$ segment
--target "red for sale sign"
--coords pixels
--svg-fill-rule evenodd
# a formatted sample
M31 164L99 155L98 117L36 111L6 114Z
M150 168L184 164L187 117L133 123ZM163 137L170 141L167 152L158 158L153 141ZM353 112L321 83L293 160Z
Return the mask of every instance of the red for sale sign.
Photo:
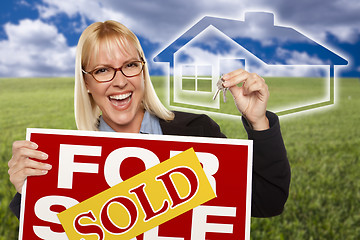
M38 177L29 177L23 188L19 235L19 239L39 239L64 240L68 238L58 218L59 213L95 196L141 173L189 149L195 153L216 196L217 197L137 236L130 240L194 240L217 239L250 239L250 233L252 159L252 141L244 140L138 134L39 129L27 129L27 139L38 144L40 151L46 152L49 156L47 162L53 166L47 175ZM88 234L81 239L98 239L97 235ZM192 176L190 169L184 171L184 176ZM96 225L78 223L90 229ZM137 187L137 193L143 193ZM180 168L174 168L176 173Z

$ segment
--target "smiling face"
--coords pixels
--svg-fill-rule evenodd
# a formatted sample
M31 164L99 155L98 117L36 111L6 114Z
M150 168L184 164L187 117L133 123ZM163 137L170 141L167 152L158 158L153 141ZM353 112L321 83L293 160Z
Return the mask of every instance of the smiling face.
M102 112L103 120L113 129L118 132L139 132L144 113L144 109L142 105L142 101L144 96L144 81L143 72L136 76L132 77L126 77L118 70L113 80L109 82L98 83L90 74L84 74L84 78L88 89L94 100ZM104 67L109 67L118 68L132 61L139 61L140 59L139 55L135 47L131 44L125 44L126 48L118 44L113 44L109 49L105 43L101 43L97 54L93 54L88 65L84 67L84 71L91 71L94 69Z

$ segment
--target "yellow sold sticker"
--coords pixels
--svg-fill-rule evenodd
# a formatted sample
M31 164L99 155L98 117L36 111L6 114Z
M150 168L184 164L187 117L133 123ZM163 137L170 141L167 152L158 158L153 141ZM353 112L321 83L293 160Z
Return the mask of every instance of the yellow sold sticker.
M163 223L216 197L216 196L193 149L191 148L145 171L98 194L58 214L59 219L69 239L130 239Z

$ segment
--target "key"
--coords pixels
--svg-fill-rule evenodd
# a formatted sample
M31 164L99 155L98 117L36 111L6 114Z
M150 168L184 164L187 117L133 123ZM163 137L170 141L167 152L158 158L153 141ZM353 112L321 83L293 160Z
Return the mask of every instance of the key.
M225 88L221 91L223 91L223 100L225 104L227 100L226 96L226 93L228 89L229 88Z
M218 88L214 96L213 95L213 99L214 101L221 90Z
M220 78L216 84L217 88L217 90L214 96L213 95L213 100L215 100L220 91L223 89L222 82L222 78Z
M220 91L223 91L223 101L226 102L226 92L228 89L229 88L224 88L222 84L223 84L222 76L218 81L216 85L218 89L217 90L214 96L213 95L213 100L215 100Z

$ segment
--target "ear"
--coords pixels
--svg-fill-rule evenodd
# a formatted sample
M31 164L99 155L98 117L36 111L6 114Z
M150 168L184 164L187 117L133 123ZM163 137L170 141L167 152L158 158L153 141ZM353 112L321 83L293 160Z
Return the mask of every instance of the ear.
M90 93L89 87L87 82L84 77L83 81L84 81L87 92L88 93Z

